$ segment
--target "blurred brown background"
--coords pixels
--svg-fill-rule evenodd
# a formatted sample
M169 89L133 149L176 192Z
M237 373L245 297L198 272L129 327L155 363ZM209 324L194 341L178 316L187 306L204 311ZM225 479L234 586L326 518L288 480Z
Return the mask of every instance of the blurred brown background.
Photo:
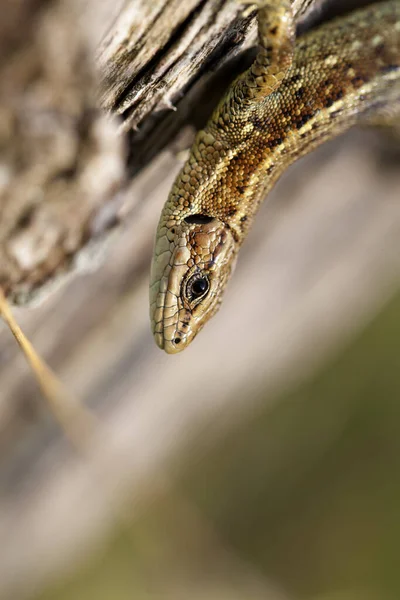
M399 470L400 322L400 174L397 143L384 132L353 130L291 167L263 206L243 252L221 310L186 352L171 358L154 346L148 323L148 270L157 218L180 163L175 150L185 144L175 140L122 186L113 170L106 198L97 196L95 180L86 192L94 211L82 211L86 232L112 228L107 246L92 245L77 261L77 275L36 308L15 308L19 323L68 388L98 416L97 434L82 455L70 445L53 418L9 332L2 326L0 339L0 598L148 599L389 600L400 598L399 554L400 502ZM76 186L86 181L86 157L103 156L109 131L85 153ZM16 237L11 225L0 239L4 247ZM122 164L124 153L115 141L115 154ZM34 276L23 272L24 290ZM180 138L193 136L189 126ZM81 102L90 106L90 92ZM12 206L9 195L1 206Z

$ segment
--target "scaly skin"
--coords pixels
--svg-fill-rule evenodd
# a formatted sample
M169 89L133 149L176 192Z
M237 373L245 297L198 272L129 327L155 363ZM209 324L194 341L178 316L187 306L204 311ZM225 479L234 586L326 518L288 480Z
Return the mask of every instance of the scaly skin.
M176 180L161 215L158 228L151 273L150 308L152 327L156 343L169 354L183 350L218 308L227 282L232 272L239 249L246 236L259 206L284 170L294 161L327 140L358 124L390 123L400 117L400 0L392 0L373 5L326 24L300 38L295 45L293 20L289 0L258 0L260 50L252 66L233 83L203 131L199 131L187 161Z

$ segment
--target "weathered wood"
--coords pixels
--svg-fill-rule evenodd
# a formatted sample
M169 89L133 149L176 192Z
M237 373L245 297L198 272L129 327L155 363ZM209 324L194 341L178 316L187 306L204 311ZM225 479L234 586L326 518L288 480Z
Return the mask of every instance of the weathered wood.
M3 0L5 17L2 24L4 50L0 58L1 89L0 93L1 115L0 146L2 150L0 187L0 284L12 301L22 304L32 301L45 284L52 289L75 266L78 253L90 241L95 240L116 223L122 182L147 164L196 113L198 120L204 119L224 88L217 88L201 118L199 109L205 94L210 95L210 74L255 41L255 11L248 8L246 17L239 2L208 0L113 3L109 0L98 3L92 0L17 3L8 11L9 1ZM142 131L130 138L130 160L126 165L123 136L117 136L117 125L98 110L99 100L96 93L100 88L100 104L115 114L119 114L124 131L139 124ZM173 115L171 108L184 93L188 91L186 104L182 103L179 115ZM295 0L295 10L301 20L309 0ZM101 45L97 52L97 70L94 57L100 39ZM233 75L232 70L224 82L225 87ZM202 86L192 85L202 78ZM102 84L97 80L101 72Z
M53 284L73 266L78 251L115 222L117 206L114 200L125 174L123 139L116 136L116 126L99 111L95 92L97 88L94 51L101 36L105 33L98 60L98 71L104 74L103 88L103 104L118 113L125 109L136 117L125 118L125 127L135 125L160 107L160 97L169 98L184 90L187 84L200 70L221 38L220 24L226 31L232 26L232 10L224 11L215 3L182 2L128 3L122 6L105 0L99 5L95 2L33 2L12 4L3 0L5 17L2 23L2 53L0 57L1 91L1 126L0 135L1 159L0 284L10 298L19 303L29 302L46 281ZM111 29L99 17L99 13L111 23L117 7L121 8ZM204 25L216 18L217 29L208 32ZM124 92L126 101L115 107L115 98ZM136 95L143 100L143 107L130 100ZM189 47L197 56L196 60L190 60ZM236 15L241 8L234 3ZM179 31L185 20L189 22ZM147 157L140 157L141 165ZM205 44L207 51L200 51Z
M116 125L98 109L96 94L97 83L91 39L95 32L86 33L78 2L18 2L10 12L6 1L3 7L2 28L8 32L9 40L0 57L1 88L0 93L1 120L0 133L1 162L0 179L0 284L10 297L22 303L32 298L37 288L68 270L78 250L101 231L94 231L94 223L100 223L100 213L106 204L110 205L124 178L124 141L117 136ZM109 220L103 219L104 229L113 220Z
M96 3L85 2L84 22L79 2L42 3L37 30L27 7L37 11L38 3L12 3L15 11L9 13L7 35L0 37L4 51L0 59L2 125L0 132L5 161L14 168L2 170L2 196L0 202L0 282L15 296L24 301L43 280L52 280L74 262L80 267L86 256L76 251L118 222L122 223L99 271L76 278L34 310L16 309L17 318L30 337L68 386L98 414L101 444L94 446L91 459L81 459L66 443L37 391L32 377L8 332L0 330L0 546L8 550L0 556L0 597L22 597L73 562L109 527L121 497L129 493L135 506L169 478L168 468L198 435L210 441L248 416L259 403L276 401L280 392L307 376L357 331L400 285L400 237L399 172L380 162L382 146L379 138L371 132L351 132L290 169L262 210L243 252L221 312L186 352L176 357L165 356L153 345L148 322L148 269L158 215L179 165L173 138L182 126L196 122L194 116L220 76L208 73L225 63L224 79L234 76L226 59L251 44L255 20L239 18L240 6L234 2L108 2ZM112 111L121 113L122 129L140 121L140 129L131 139L129 164L124 162L123 137L117 138L115 125L98 112L94 90L98 79L89 56L101 36L98 63L103 71L101 102ZM183 94L187 97L175 112L163 109ZM79 126L86 114L86 128Z
M173 0L160 0L150 3L144 0L134 3L128 3L121 11L111 31L104 38L98 56L100 69L103 74L103 88L101 102L104 107L121 115L124 129L136 128L150 113L171 110L184 91L205 72L216 70L228 59L256 43L255 11L235 1ZM310 0L294 0L294 12L302 19Z

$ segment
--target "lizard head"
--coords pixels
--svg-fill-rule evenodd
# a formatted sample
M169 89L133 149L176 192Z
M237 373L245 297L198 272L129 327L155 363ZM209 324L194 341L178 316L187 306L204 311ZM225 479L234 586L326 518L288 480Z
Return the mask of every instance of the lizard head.
M197 214L188 216L178 222L173 217L166 222L161 220L159 225L151 270L150 293L150 312L152 328L157 345L168 353L176 353L186 348L207 321L218 310L226 283L232 273L237 253L236 244L230 228L219 219L204 215Z

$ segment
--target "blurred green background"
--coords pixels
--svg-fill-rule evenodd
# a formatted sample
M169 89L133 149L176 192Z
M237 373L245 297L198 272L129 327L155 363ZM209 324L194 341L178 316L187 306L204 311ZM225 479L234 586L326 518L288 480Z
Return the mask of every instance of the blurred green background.
M157 598L262 598L330 600L400 599L400 441L399 437L400 357L400 297L399 293L361 335L315 376L288 395L272 400L267 397L240 427L213 445L197 443L176 466L173 482L164 489L130 526L118 523L109 539L86 564L39 596L41 600Z

